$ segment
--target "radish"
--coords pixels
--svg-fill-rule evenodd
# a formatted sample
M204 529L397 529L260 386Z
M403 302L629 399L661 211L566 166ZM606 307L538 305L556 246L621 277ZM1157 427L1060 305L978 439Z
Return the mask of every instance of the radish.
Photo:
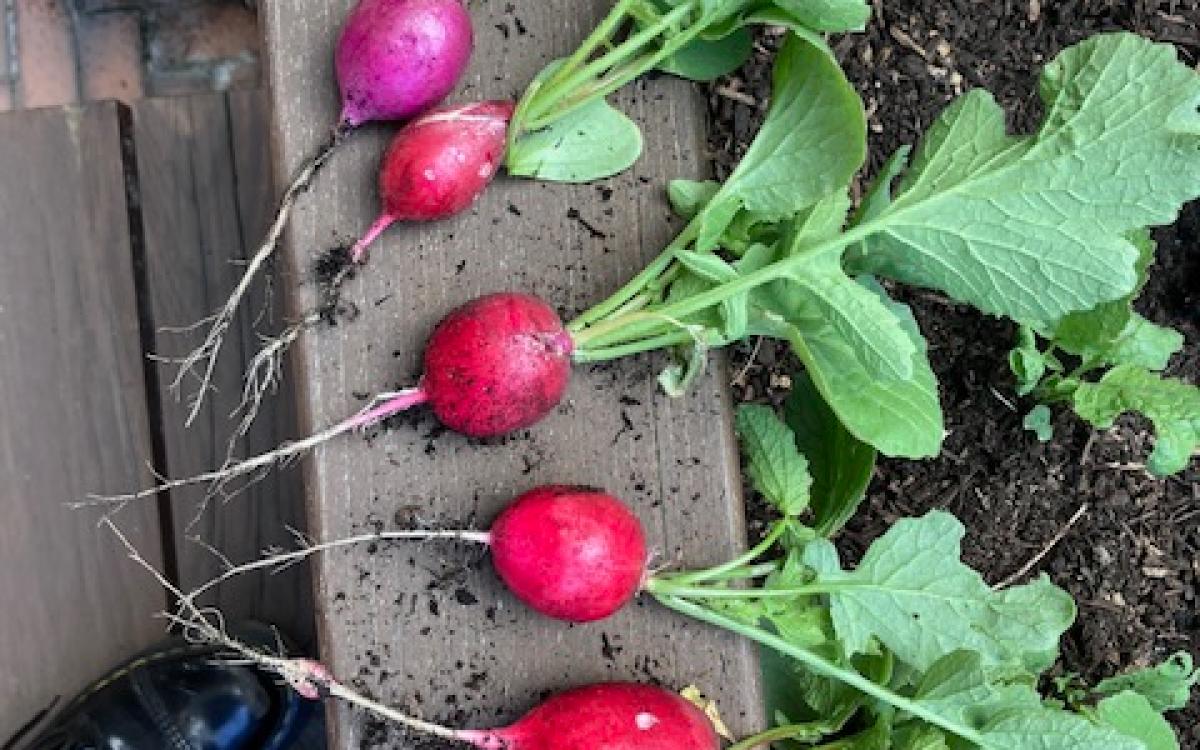
M361 0L346 19L334 58L342 102L341 114L331 136L301 168L282 196L274 221L227 301L211 320L207 334L200 346L178 360L179 368L171 388L178 394L187 375L196 374L200 381L185 423L190 424L197 416L210 383L224 337L253 279L273 254L296 200L309 186L316 173L355 129L369 121L406 119L441 102L464 72L474 43L470 17L460 0Z
M514 107L510 101L487 101L455 107L440 108L411 121L397 133L383 160L378 179L383 208L379 217L346 256L330 256L320 273L322 277L318 309L265 342L246 369L242 401L236 412L242 416L230 445L231 454L237 438L247 433L267 392L274 388L282 372L282 357L305 329L333 318L340 311L339 286L354 265L365 261L367 247L395 221L432 221L453 216L468 207L494 178L504 154L507 123Z
M543 615L570 622L589 622L609 617L634 598L647 578L647 551L643 527L635 514L620 500L598 489L563 485L548 485L532 489L519 496L496 518L489 531L405 529L354 536L267 557L244 565L229 567L222 575L191 591L189 597L194 599L227 580L250 571L293 563L324 550L358 544L385 541L450 539L489 546L497 575L518 598Z
M680 695L661 687L629 682L600 683L574 688L555 694L531 710L513 724L499 729L458 730L415 718L365 698L338 682L322 664L302 659L285 660L254 657L256 661L281 674L300 696L313 700L328 696L343 699L418 732L471 745L482 750L719 750L720 742L712 721L696 706Z
M363 262L367 246L394 221L432 221L447 218L467 208L479 195L495 175L504 153L508 120L512 117L514 104L503 101L487 101L458 107L434 110L409 123L396 134L382 162L379 177L379 190L383 205L382 213L351 251L350 262Z
M473 43L473 32L469 15L459 0L360 0L344 25L335 54L336 72L342 100L340 128L352 129L370 121L406 119L437 104L450 92L467 66Z
M118 503L155 495L158 491L211 481L218 487L233 478L249 474L299 455L340 434L377 425L385 419L421 404L428 404L439 420L449 428L472 437L496 437L532 425L554 409L565 392L570 372L573 341L556 312L536 297L513 293L500 293L480 297L452 311L436 327L427 344L424 359L424 374L415 388L378 394L366 408L321 432L244 461L189 478L166 481L153 488L115 496L94 496L79 505Z
M712 723L697 707L679 695L665 689L644 684L613 682L586 686L559 693L533 709L515 723L502 729L457 731L454 737L484 750L717 750L720 744Z
M531 608L550 617L575 622L603 620L634 598L646 574L647 555L644 532L638 518L620 501L602 491L562 486L548 486L526 492L509 505L493 523L489 536L494 569L510 590Z
M185 594L143 557L109 517L100 523L109 529L125 547L131 560L145 568L177 601L176 613L164 612L163 617L182 628L193 639L222 646L237 656L281 677L300 696L310 700L337 698L415 731L447 740L465 743L483 750L720 750L720 744L713 719L690 700L661 687L628 682L608 682L573 688L551 696L512 724L501 728L468 730L455 729L416 718L363 695L335 678L329 669L318 662L302 658L289 658L241 643L228 635L219 612L194 604L200 590ZM229 578L229 571L218 580Z

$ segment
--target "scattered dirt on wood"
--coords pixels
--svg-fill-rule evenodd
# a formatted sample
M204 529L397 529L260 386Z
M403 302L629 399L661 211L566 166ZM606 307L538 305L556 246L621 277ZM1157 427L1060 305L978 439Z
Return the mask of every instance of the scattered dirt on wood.
M1045 572L1074 595L1080 606L1078 622L1066 636L1060 668L1092 680L1161 660L1180 648L1200 656L1200 618L1197 614L1200 561L1200 471L1195 462L1183 475L1161 481L1139 469L1153 443L1148 423L1125 417L1111 430L1096 433L1068 412L1056 409L1054 442L1043 445L1021 427L1022 415L1032 404L1015 396L1006 356L1015 334L1013 326L921 290L892 289L916 314L930 346L931 362L940 382L948 434L941 457L921 462L882 459L862 511L842 536L841 547L853 557L898 518L944 507L967 525L964 558L994 583L1005 579L1038 554L1083 504L1089 509L1029 574ZM987 87L1010 114L1010 127L1028 133L1042 115L1035 89L1039 68L1065 47L1098 32L1123 29L1175 44L1183 61L1194 67L1200 59L1200 2L1129 2L1086 0L980 2L976 0L890 0L876 4L876 15L866 33L835 39L834 49L863 97L869 116L871 157L865 174L870 179L896 147L915 142L949 101L969 88ZM1200 207L1193 203L1174 227L1157 230L1158 257L1138 309L1152 320L1178 328L1187 338L1185 353L1175 358L1167 374L1196 382L1200 376ZM737 77L718 82L710 95L715 127L710 143L719 175L728 171L746 147L764 113L769 91L770 53L778 38L765 32L755 58ZM743 400L780 404L797 364L784 345L750 342L734 352L735 393ZM1185 748L1200 748L1200 707L1195 703L1172 717Z

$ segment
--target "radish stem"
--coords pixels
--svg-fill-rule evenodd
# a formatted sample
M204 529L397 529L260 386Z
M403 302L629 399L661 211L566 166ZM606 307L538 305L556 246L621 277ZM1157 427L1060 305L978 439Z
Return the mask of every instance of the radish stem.
M386 214L377 218L368 230L356 243L353 247L350 253L350 262L358 264L365 261L365 255L368 247L378 236L396 221L396 217Z

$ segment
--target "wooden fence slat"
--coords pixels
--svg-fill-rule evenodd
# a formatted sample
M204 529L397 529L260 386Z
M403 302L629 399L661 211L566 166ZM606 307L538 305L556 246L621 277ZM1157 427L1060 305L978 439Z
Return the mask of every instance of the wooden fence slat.
M564 406L525 434L483 444L442 432L427 414L369 440L350 437L321 448L306 465L310 526L321 538L334 538L391 523L412 507L420 518L484 525L515 493L551 481L602 485L634 504L663 560L702 564L725 559L744 543L743 517L725 377L718 363L685 400L671 401L657 392L653 376L664 360L653 355L614 365L578 368ZM694 683L715 695L735 732L761 724L757 662L748 644L642 602L607 622L571 627L533 615L501 589L487 565L462 566L478 553L441 544L338 551L319 560L317 598L323 655L335 673L382 699L432 717L476 725L513 719L547 690L604 678L659 679L676 687ZM329 424L362 406L361 395L415 383L424 340L440 315L477 294L505 290L530 290L572 314L617 287L660 249L671 236L664 180L702 173L703 109L695 90L678 80L654 80L624 94L618 103L646 127L647 153L632 171L603 185L570 187L500 179L467 216L432 226L395 228L376 244L369 266L345 291L364 313L357 321L306 337L293 352L302 434ZM260 3L266 32L277 181L283 181L326 136L338 113L330 51L351 0L297 0ZM606 0L515 0L505 3L470 2L477 36L472 68L453 100L515 95L542 65L573 48L610 3ZM317 252L364 231L377 210L376 166L390 130L376 127L362 132L325 168L299 206L288 236L287 256L294 274L305 272ZM334 747L358 748L371 728L355 712L340 706L333 712ZM311 288L289 287L294 316L314 304Z
M203 326L184 333L165 331L165 327L186 326L216 311L241 273L247 244L255 245L263 232L272 201L266 145L266 102L261 92L245 92L230 98L223 94L141 100L132 107L140 182L150 304L157 353L172 357L188 351L207 332ZM187 488L171 493L180 586L186 591L221 573L223 562L203 542L235 562L254 558L265 546L295 544L288 527L303 528L298 476L287 473L269 476L227 501L216 500L202 511L205 488ZM229 417L240 401L242 372L258 344L249 312L261 312L264 298L247 299L247 315L229 332L206 403L191 427L184 426L194 381L184 382L181 402L168 390L176 367L165 363L159 373L167 473L187 477L221 463L236 422ZM246 576L221 585L205 602L219 607L229 619L255 618L274 623L303 643L312 639L311 588L304 566L296 566L276 576ZM290 430L290 397L285 393L269 401L239 450L256 453L271 449Z
M134 280L121 139L128 135L118 105L107 103L79 107L0 114L0 173L6 180L0 195L0 242L6 266L0 276L0 501L4 509L0 543L0 739L17 728L58 694L67 698L115 662L162 635L162 624L151 616L166 604L163 592L97 524L98 513L69 510L63 503L82 499L87 492L119 492L151 481L145 463L152 454ZM118 517L119 524L149 561L162 566L158 512L153 503L131 506Z

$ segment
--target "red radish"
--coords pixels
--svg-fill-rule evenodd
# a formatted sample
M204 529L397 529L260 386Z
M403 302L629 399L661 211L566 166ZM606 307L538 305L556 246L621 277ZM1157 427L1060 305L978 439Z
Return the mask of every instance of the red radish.
M530 426L550 412L563 397L569 378L573 343L554 310L534 296L514 293L500 293L480 297L454 310L439 323L428 341L424 358L424 374L417 388L377 397L378 406L366 409L345 423L347 429L365 428L418 404L428 403L439 420L448 428L472 437L494 437Z
M480 297L452 311L438 325L426 345L423 376L415 388L380 394L361 412L303 440L286 443L273 451L199 475L164 482L150 489L113 496L95 496L80 505L117 503L148 497L170 488L212 482L216 489L229 480L290 459L340 434L376 425L391 416L427 402L440 421L451 429L472 437L494 437L527 427L545 417L560 402L569 381L574 341L554 310L534 296L515 293L500 293Z
M573 342L555 311L545 303L529 295L507 293L484 296L458 308L443 319L429 339L424 359L424 375L421 386L439 420L451 429L470 436L481 437L500 435L530 426L550 412L562 398L569 380Z
M720 742L712 721L698 708L680 695L660 687L628 682L599 683L567 690L551 696L508 727L479 730L458 730L421 720L365 698L337 681L323 665L305 659L270 660L254 655L256 661L281 674L300 695L311 700L329 696L345 700L419 732L450 740L464 742L482 750L719 750Z
M489 545L496 573L517 597L541 614L571 622L587 622L603 619L619 610L637 595L647 574L647 553L644 531L636 515L618 499L598 489L563 485L546 485L528 491L516 498L495 520L489 531L403 529L352 536L273 555L225 571L222 575L190 592L194 599L224 581L247 572L294 563L322 551L358 544L386 541L447 539Z
M342 98L341 124L351 129L369 121L406 119L436 105L450 92L467 66L473 44L473 32L469 15L460 0L361 0L345 21L335 55L336 71Z
M554 618L576 622L588 622L608 617L635 597L646 573L647 551L642 525L628 507L610 495L597 490L562 486L547 486L528 491L507 507L493 524L489 536L494 568L511 591L534 610Z
M712 723L698 708L679 695L662 688L634 683L615 682L591 685L566 691L553 696L530 711L515 723L502 729L457 731L456 737L484 750L718 750L720 743Z
M508 101L487 101L453 108L441 108L428 113L409 123L396 134L382 162L379 177L379 189L383 207L381 215L350 252L352 262L362 262L366 249L375 238L395 221L432 221L447 218L467 208L492 180L504 155L508 122L515 106Z
M199 347L178 359L179 369L171 387L178 396L185 378L192 374L200 381L185 423L190 424L197 416L210 384L224 337L250 284L272 255L298 197L308 188L317 172L345 140L347 135L368 121L403 119L416 115L443 100L467 67L473 43L473 34L469 15L460 0L360 0L346 20L335 54L335 64L342 102L340 119L330 139L302 165L281 199L275 219L227 301L211 320L206 337Z

